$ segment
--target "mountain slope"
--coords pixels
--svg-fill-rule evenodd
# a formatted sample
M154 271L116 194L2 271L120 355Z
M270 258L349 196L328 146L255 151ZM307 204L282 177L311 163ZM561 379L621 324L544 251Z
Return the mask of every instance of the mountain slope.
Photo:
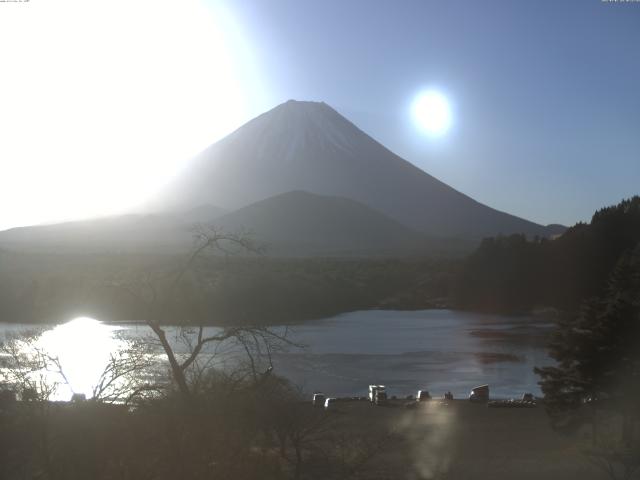
M180 178L169 187L161 201L166 206L175 205L192 206L211 202L232 210L287 191L302 190L318 194L350 198L371 207L409 227L433 236L455 236L478 237L503 233L525 233L531 235L545 235L549 233L545 227L486 206L455 190L396 155L367 135L325 103L289 101L252 120L196 157Z
M10 249L30 251L34 250L84 253L89 252L152 251L173 251L177 249L183 250L191 245L193 236L190 230L191 224L184 223L172 216L156 215L135 215L134 214L89 220L47 225L14 228L0 233L0 244Z
M50 225L16 228L0 233L0 245L15 250L69 252L81 253L112 252L182 253L193 247L193 228L197 223L214 226L227 232L247 232L256 243L267 247L267 255L284 256L363 256L374 255L401 256L425 253L455 254L470 249L468 245L451 245L435 241L364 205L350 199L317 195L299 191L282 194L257 202L230 213L220 216L220 209L207 205L170 214L128 215Z
M415 253L426 250L428 240L420 234L381 214L368 207L350 199L317 195L301 191L294 191L275 196L242 208L217 219L215 224L229 231L247 230L256 241L266 243L268 253L279 255L338 255L403 254Z
M165 252L184 251L192 247L193 241L193 227L197 224L211 224L226 211L207 203L193 208L176 210L153 214L133 214L105 217L87 220L15 228L0 232L0 244L14 250L31 250L81 252L137 252L141 251L152 252Z

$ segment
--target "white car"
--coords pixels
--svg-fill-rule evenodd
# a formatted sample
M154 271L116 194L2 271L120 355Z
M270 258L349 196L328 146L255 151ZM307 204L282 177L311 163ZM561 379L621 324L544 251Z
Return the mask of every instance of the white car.
M373 403L375 400L376 396L376 392L380 391L384 392L387 388L383 385L369 385L369 401Z
M326 398L324 406L325 410L326 409L330 408L330 406L335 404L336 403L338 399L333 397L328 397L330 398Z
M322 393L314 393L312 402L313 406L324 406L326 400L326 396Z

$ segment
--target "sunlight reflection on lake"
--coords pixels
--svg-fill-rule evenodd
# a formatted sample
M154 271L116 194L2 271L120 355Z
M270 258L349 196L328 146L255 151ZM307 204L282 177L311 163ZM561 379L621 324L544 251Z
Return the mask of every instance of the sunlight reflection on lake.
M5 383L18 386L18 394L26 387L37 390L39 397L57 401L70 400L74 394L82 394L88 399L98 393L103 400L119 402L125 401L133 386L147 386L160 387L166 383L168 367L164 353L157 339L147 325L139 323L110 324L88 317L79 317L63 324L35 327L23 324L0 323L0 341L14 339L19 360L0 350L0 387ZM222 369L237 365L238 349L213 342L203 348L196 362L205 362L210 366ZM165 331L169 342L176 356L180 360L188 356L196 334L194 329L166 326ZM22 381L10 372L28 372L27 381ZM210 335L220 331L219 327L206 327L205 331ZM122 371L129 371L128 375L122 375Z
M124 343L122 339L116 338L115 333L122 328L106 324L92 318L84 317L79 317L44 332L36 342L37 347L44 349L50 356L57 359L68 385L64 385L64 379L56 378L61 376L58 372L50 372L52 381L62 381L54 395L58 399L69 399L73 393L85 394L87 398L92 396L93 389L108 363L112 354L120 349Z

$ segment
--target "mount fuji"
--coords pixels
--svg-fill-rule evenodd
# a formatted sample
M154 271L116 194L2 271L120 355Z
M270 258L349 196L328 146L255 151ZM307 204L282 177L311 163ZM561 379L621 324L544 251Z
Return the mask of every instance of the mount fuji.
M254 119L198 155L149 207L145 215L135 214L50 225L16 228L0 233L0 246L18 250L91 251L183 251L191 247L193 240L192 230L195 224L211 224L226 230L250 231L258 242L268 243L271 254L283 256L347 256L436 254L440 252L457 255L472 250L481 237L500 234L523 233L527 235L552 236L562 232L565 227L540 225L488 207L459 192L391 152L324 103L288 101Z
M304 191L318 195L341 197L357 201L412 229L429 236L471 238L500 234L523 233L529 235L551 236L563 230L558 226L543 226L489 207L450 187L387 149L325 103L290 100L257 117L198 155L166 190L158 203L166 208L187 208L204 204L212 204L228 210L234 210L276 195L292 191Z

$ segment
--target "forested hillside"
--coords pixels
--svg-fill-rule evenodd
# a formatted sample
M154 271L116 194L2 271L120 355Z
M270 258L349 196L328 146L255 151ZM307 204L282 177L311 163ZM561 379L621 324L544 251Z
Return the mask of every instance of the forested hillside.
M567 311L575 311L583 299L601 295L606 285L607 279L620 257L640 244L640 197L635 196L616 205L597 210L589 224L579 223L554 240L537 238L530 240L521 235L489 238L484 240L476 251L464 263L455 286L455 302L467 309L506 312L523 312L537 306L551 306Z
M147 302L153 291L166 307L164 322L196 322L208 324L275 324L296 322L361 309L377 308L412 309L439 305L448 297L455 261L420 259L277 259L265 257L215 257L203 259L171 295L166 295L167 281L185 260L185 256L112 254L106 255L65 255L0 253L0 321L29 322L58 322L85 315L104 320L143 320L147 314Z

